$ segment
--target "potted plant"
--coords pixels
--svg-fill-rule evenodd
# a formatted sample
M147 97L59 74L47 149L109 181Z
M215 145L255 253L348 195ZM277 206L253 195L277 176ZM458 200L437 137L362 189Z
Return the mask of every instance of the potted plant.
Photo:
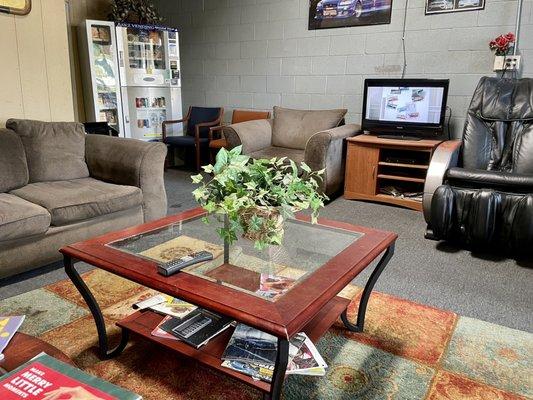
M218 233L224 241L231 244L237 240L239 233L244 237L253 241L256 248L261 250L270 245L278 245L282 243L284 232L283 227L285 218L293 217L295 212L310 209L312 222L316 223L319 211L327 197L319 191L319 183L324 171L313 171L304 163L300 163L300 170L294 162L285 158L253 159L241 154L242 145L230 150L221 149L217 155L215 165L204 166L202 170L213 176L206 181L202 173L192 177L193 183L202 185L192 192L196 200L210 215L214 214L225 221L224 227L218 228Z

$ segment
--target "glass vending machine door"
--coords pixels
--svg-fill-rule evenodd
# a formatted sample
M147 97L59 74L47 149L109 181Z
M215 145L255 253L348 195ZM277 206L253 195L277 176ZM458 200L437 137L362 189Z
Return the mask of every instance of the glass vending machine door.
M122 37L125 55L124 69L126 69L124 86L165 86L168 72L165 38L165 31L139 26L119 27L122 33Z
M114 44L114 33L111 26L107 25L92 24L90 28L91 42L89 51L92 51L92 65L93 85L96 115L97 121L106 122L118 131L120 131L119 122L121 120L120 109L121 110L118 74L118 69L116 63L116 52Z

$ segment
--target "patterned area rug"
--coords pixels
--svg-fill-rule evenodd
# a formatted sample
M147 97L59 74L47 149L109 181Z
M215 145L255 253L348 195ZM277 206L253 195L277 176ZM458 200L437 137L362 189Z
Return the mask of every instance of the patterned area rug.
M455 399L488 400L533 399L533 334L504 327L465 317L381 293L373 293L369 303L364 334L347 332L338 321L316 345L330 367L325 377L290 376L285 383L284 399L350 399L379 400L419 399L436 400ZM255 390L140 339L133 339L122 355L110 361L99 361L96 350L96 330L88 309L74 287L67 281L29 292L0 302L0 314L27 314L22 331L42 338L65 352L82 368L107 380L138 393L148 400L173 399L185 400L260 399L262 394ZM117 339L119 331L114 323L131 313L131 304L155 292L97 269L83 275L85 280L102 307L111 339ZM349 308L349 317L354 320L361 289L354 287L344 293L355 297Z

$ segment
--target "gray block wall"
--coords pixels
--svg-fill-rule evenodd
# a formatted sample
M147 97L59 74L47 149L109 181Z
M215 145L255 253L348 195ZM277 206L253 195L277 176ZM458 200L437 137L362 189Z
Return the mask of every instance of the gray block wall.
M168 24L179 28L180 34L183 103L185 112L189 105L225 107L227 120L234 108L269 110L275 105L301 109L348 108L348 122L360 122L362 109L362 87L365 77L400 77L403 62L401 37L406 0L393 0L391 24L321 30L308 30L309 0L157 0L155 3ZM480 77L492 74L493 55L488 48L488 42L497 35L514 30L517 7L517 0L486 0L485 10L424 16L424 0L409 0L406 24L407 77L446 78L451 79L448 105L452 108L451 128L454 136L460 135L470 97ZM522 76L533 76L533 0L526 0L523 7L520 46L524 65Z

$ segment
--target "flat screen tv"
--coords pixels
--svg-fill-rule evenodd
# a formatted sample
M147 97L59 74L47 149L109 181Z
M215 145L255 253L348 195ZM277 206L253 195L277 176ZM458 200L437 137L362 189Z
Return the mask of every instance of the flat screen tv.
M411 79L366 79L364 87L362 125L362 130L385 137L404 138L410 139L415 138L424 138L443 135L449 80Z

